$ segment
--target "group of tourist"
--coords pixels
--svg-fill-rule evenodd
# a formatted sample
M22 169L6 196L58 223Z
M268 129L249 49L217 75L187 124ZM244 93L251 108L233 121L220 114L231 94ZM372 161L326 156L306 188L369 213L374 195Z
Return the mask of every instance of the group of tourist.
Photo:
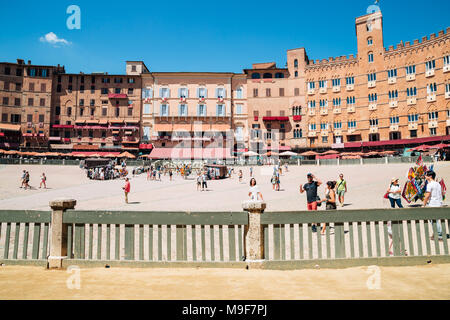
M29 184L30 179L30 175L29 171L25 170L23 170L21 178L21 186L18 188L31 189L31 187ZM45 174L46 173L42 173L40 177L40 184L39 188L42 188L47 189L47 187L46 182L47 178Z
M124 175L123 170L122 172L118 169L112 167L112 166L109 165L105 167L99 167L86 169L86 174L89 179L94 180L106 180L117 179Z

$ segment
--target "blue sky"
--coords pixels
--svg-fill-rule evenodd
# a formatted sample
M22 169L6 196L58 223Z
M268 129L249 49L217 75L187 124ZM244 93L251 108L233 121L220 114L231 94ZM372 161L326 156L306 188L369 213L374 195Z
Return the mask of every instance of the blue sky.
M310 59L319 59L356 53L354 18L365 14L367 9L375 1L357 0L329 1L248 1L244 0L212 1L101 1L97 0L47 1L12 1L0 0L2 12L0 23L0 61L14 62L18 57L36 64L55 65L59 63L66 66L66 72L94 72L125 73L125 60L143 60L151 71L215 71L242 72L242 68L250 68L252 63L274 61L281 67L286 64L286 50L304 46ZM420 0L380 0L379 5L383 13L384 46L395 45L400 41L411 41L447 28L449 24L450 0ZM69 16L66 12L67 7L74 4L81 8L81 30L69 30L65 24ZM60 38L69 41L69 45L61 44L57 46L38 40L50 32L54 33Z

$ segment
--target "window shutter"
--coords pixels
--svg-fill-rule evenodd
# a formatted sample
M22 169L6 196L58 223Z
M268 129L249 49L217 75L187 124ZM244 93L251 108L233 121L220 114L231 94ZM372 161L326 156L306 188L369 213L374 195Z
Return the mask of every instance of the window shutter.
M185 89L186 98L190 97L189 96L189 90L190 89L186 88Z
M163 92L162 88L160 88L159 93L159 97L162 98L163 98L163 97L162 93L163 95L162 91Z
M219 87L218 89L217 87L215 93L216 91L215 96L217 99L219 95Z
M181 98L181 88L178 88L178 98Z
M223 97L225 100L226 96L226 88L223 88L222 93L223 91Z
M149 90L149 98L153 98L153 89L151 88L147 90Z

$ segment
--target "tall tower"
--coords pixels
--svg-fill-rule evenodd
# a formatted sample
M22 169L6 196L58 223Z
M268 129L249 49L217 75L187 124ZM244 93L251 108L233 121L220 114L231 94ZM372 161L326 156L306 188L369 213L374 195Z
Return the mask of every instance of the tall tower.
M356 28L358 58L358 62L364 66L367 64L378 64L377 62L383 59L382 56L384 52L383 33L383 24L381 11L377 11L357 18L355 22Z

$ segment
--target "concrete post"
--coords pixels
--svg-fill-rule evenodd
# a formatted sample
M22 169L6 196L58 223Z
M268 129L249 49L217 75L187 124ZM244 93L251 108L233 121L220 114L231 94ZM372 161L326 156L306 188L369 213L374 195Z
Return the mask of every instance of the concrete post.
M337 160L337 164L339 167L340 163L340 158L338 156Z
M300 159L297 159L298 166L300 166Z
M245 201L242 205L243 210L248 212L249 217L249 221L248 225L244 229L244 250L247 262L258 261L264 260L264 236L263 227L261 223L261 217L266 207L266 203L259 201Z
M67 257L67 246L68 224L63 223L63 218L64 212L68 209L74 209L76 204L76 200L70 199L61 199L52 201L49 204L52 210L51 217L51 224L50 247L50 255L48 258L48 268L51 269L55 268L57 269L61 269L63 260Z
M360 161L360 165L363 165L363 158L361 156Z
M386 155L385 159L385 163L388 164L388 157Z

